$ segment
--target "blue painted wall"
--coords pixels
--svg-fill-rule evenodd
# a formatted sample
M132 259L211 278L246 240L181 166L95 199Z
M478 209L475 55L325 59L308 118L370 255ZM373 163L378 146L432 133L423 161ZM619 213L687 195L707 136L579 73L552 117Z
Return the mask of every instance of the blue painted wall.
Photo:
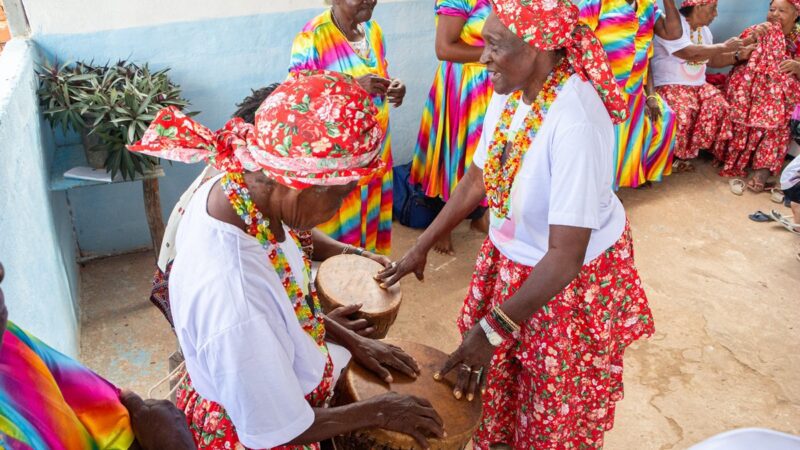
M40 125L34 65L37 54L34 43L22 40L14 40L5 47L0 59L0 157L3 162L0 166L0 259L7 272L2 286L12 320L56 348L70 355L78 355L78 322L77 317L78 281L72 228L63 194L51 194L49 187L48 165L52 142L48 133L44 133Z
M170 67L175 81L182 86L194 109L202 111L200 121L213 129L221 126L234 110L234 103L248 94L249 90L285 78L292 38L304 24L322 9L177 23L150 27L104 31L87 34L40 34L33 37L49 57L64 60L91 60L102 62L125 58L139 62L148 62L155 68ZM405 163L411 159L421 113L437 63L433 47L434 35L433 0L410 0L405 2L378 4L375 17L384 29L392 75L403 79L408 85L407 100L401 108L392 111L391 122L396 163ZM68 192L73 211L79 247L84 254L105 254L146 247L150 244L142 203L141 187L139 182L105 186L83 188ZM719 16L712 27L718 41L739 33L745 26L764 20L768 3L742 0L724 0L719 7ZM167 177L161 181L162 197L165 217L183 190L201 168L177 164L166 168ZM59 144L68 143L69 139L58 139Z

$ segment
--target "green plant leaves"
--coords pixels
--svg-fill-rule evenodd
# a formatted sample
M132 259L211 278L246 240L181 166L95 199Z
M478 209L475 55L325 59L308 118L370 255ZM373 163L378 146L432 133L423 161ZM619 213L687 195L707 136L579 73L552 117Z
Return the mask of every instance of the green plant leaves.
M38 92L44 116L53 127L59 127L65 132L72 130L81 133L90 133L98 136L100 143L95 150L107 150L109 154L105 166L114 177L118 172L126 179L131 179L158 164L159 159L128 151L125 146L140 140L158 111L167 106L186 107L190 103L181 97L180 87L169 81L168 70L152 71L146 64L141 66L124 60L111 65L95 66L89 63L42 64L36 71L40 86ZM188 116L194 116L198 112L190 112ZM166 129L164 133L177 132Z

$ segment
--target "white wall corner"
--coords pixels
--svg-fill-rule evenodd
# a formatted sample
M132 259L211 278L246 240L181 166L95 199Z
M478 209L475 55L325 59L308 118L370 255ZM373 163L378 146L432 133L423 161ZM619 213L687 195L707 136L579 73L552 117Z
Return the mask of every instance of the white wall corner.
M22 38L29 37L31 33L31 29L22 0L3 0L3 3L5 11L10 32L12 37L18 37Z

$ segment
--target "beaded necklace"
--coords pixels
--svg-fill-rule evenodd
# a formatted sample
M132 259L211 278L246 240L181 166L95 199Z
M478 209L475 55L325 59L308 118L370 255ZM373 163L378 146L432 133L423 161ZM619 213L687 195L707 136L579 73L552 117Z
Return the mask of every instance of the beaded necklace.
M690 30L690 41L695 45L703 45L703 40L702 31L703 27L702 26L693 31ZM698 67L706 65L708 61L700 61L696 62L686 61L686 65Z
M524 156L541 126L548 111L559 92L574 71L565 59L550 73L529 112L525 119L524 126L517 131L507 155L506 150L509 143L509 129L522 97L522 92L518 91L511 95L508 99L493 135L484 169L484 180L489 206L496 217L503 219L508 218L510 207L510 192Z
M326 353L326 347L324 343L325 331L322 312L316 292L313 287L309 287L309 301L297 282L287 258L269 227L269 222L256 207L251 197L242 173L226 173L221 179L221 186L236 214L240 216L247 227L247 232L258 240L267 252L271 263L281 280L289 299L292 303L295 314L304 331L312 337L320 348ZM310 261L304 254L305 273L310 274ZM297 237L291 230L289 234L297 246L301 247Z

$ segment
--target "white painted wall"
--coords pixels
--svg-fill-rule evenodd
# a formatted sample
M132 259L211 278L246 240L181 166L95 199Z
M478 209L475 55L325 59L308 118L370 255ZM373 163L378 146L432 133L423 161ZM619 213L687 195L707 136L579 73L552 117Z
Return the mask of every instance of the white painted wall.
M73 34L138 27L216 18L244 16L318 8L325 4L323 0L216 0L208 1L186 0L22 0L33 34ZM403 2L408 0L381 0L381 3Z

